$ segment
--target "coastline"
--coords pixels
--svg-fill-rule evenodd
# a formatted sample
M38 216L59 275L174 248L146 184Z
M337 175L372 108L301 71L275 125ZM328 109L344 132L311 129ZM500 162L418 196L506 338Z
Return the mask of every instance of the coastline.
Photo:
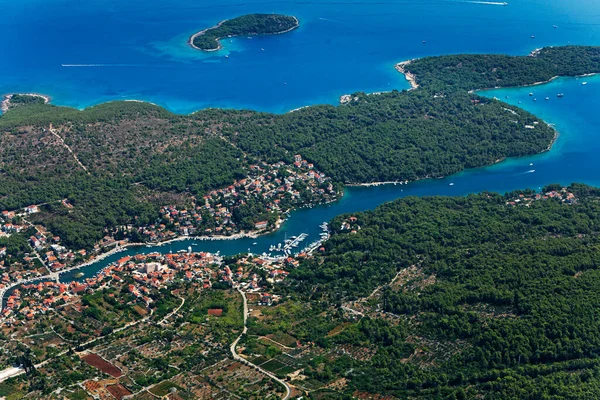
M418 178L413 180L383 181L372 182L362 183L348 183L343 185L346 187L374 187L388 185L405 185L423 180L430 179L443 179L447 176L435 176L437 177L425 176L427 177ZM554 135L548 146L544 149L534 154L524 156L529 157L545 153L551 150L553 146L556 142L559 136L559 132L551 124L545 123L553 129ZM483 168L495 165L500 163L508 159L514 157L503 157L493 161L492 163L478 167L474 167L474 169L479 168ZM465 171L466 169L456 172L459 173ZM455 175L455 173L451 175Z
M279 229L285 220L280 218L272 229L268 230L242 232L228 236L221 235L209 236L193 236L185 235L159 242L136 242L119 245L108 251L99 254L81 264L75 265L71 267L45 275L36 277L30 278L22 282L14 282L0 290L0 305L2 304L7 293L20 285L39 280L60 280L61 275L87 267L103 260L118 253L125 251L126 249L140 247L161 247L170 243L187 240L208 241L215 241L236 240L244 238L249 238L254 239L260 236L271 233Z
M195 38L203 35L210 30L218 28L224 23L231 19L227 19L222 21L221 21L213 27L207 28L192 35L188 40L188 45L194 49L209 52L213 52L221 50L224 47L220 44L221 39L241 36L245 35L229 35L224 37L216 37L215 39L217 42L217 48L213 49L203 49L196 46L193 44ZM259 34L251 34L253 33L245 34L248 36L260 36L277 35L287 33L299 27L300 25L298 18L292 15L296 23L294 26L286 30L279 32Z
M497 87L474 89L468 91L469 94L490 90L505 88L515 88L539 85L549 83L553 80L560 77L567 78L576 78L589 77L597 75L600 75L600 71L595 73L590 73L574 76L560 76L554 77L546 81L537 82L530 84L517 86ZM81 111L94 106L113 102L126 101L146 103L168 110L165 106L144 100L128 99L129 100L115 99L113 100L108 100L103 102L95 103L79 110ZM321 103L316 103L294 108L296 109L280 112L272 112L277 115L283 115L287 113L293 112L320 104ZM395 64L395 69L406 77L406 72L402 72L403 67L399 68L397 67L401 64L405 66L411 62L417 60L417 58ZM214 109L223 109L223 107L205 107L186 114L175 114L178 115L193 115L202 111ZM51 100L51 96L38 94L39 93L29 93L32 95L40 96ZM368 93L368 95L373 95L381 93L386 93L387 91L380 92ZM214 49L210 50L201 50L204 51L217 51ZM413 90L412 83L409 90Z
M380 181L376 182L360 183L352 183L344 184L344 186L351 187L374 187L384 185L392 185L390 184L399 185L405 185L415 181L413 181L405 180L400 180L398 181ZM422 179L417 179L416 181L420 180ZM429 179L427 178L421 178L424 179Z
M34 278L37 280L44 279L52 279L53 276L59 275L91 265L128 248L146 246L158 247L173 242L185 240L196 240L200 241L209 240L235 240L245 238L254 238L271 233L279 229L283 221L278 221L274 228L264 231L255 231L243 232L228 236L221 235L209 236L179 236L162 242L146 243L128 243L101 254L81 264L59 271L55 273ZM425 176L411 181L406 180L359 183L348 183L343 185L346 187L370 187L394 184L406 184L426 179L441 179L445 178L444 176L434 177ZM396 64L396 70L404 75L411 85L410 91L418 87L415 76L404 68L415 59L404 61ZM550 150L558 138L559 132L554 128L554 135L547 148L535 154L540 154ZM559 76L555 76L547 81L538 82L528 85L519 86L521 87L539 85L549 83ZM38 96L43 98L46 103L50 102L50 97L35 93L22 93L25 95ZM573 77L575 78L597 75L598 73L586 74ZM504 158L494 161L486 166L493 165L503 161ZM488 90L494 90L493 89L479 89L475 91L469 91L469 93ZM7 102L13 94L4 96L7 98L1 103ZM154 104L146 101L136 100L124 100L126 101L143 102ZM292 112L309 106L304 106L289 112ZM297 26L290 29L291 30L299 27ZM19 286L17 284L10 287Z
M136 247L161 247L168 244L180 241L188 240L201 241L219 241L236 240L246 238L255 239L261 236L269 234L279 229L286 219L278 219L272 229L243 232L236 233L229 236L222 235L206 236L197 236L183 235L162 241L158 242L140 242L126 243L122 245L118 245L111 250L100 254L97 256L81 264L56 272L59 276L64 273L73 271L91 265L115 254L123 251L126 249Z
M408 60L400 62L395 65L395 69L399 72L405 76L405 78L409 83L411 87L409 90L413 90L418 88L419 86L416 80L416 76L408 71L406 68L414 59L410 59L412 60Z
M195 38L199 36L203 35L208 31L212 29L215 29L219 27L224 23L228 21L228 19L226 19L221 21L214 26L200 31L192 35L188 40L188 45L193 48L197 50L210 52L215 51L222 49L222 47L219 40L223 38L216 38L216 39L218 46L216 49L203 49L198 47L193 44Z
M16 95L20 95L36 97L42 98L44 100L44 104L49 104L51 100L50 96L37 93L12 93L8 94L4 94L3 99L0 103L0 112L3 114L10 110L10 102L13 96Z
M523 85L513 86L499 86L490 88L476 89L469 90L468 93L471 94L480 92L493 90L500 89L521 88L532 87L551 83L555 80L560 78L573 79L577 79L586 77L590 77L600 75L600 72L596 72L592 73L588 73L580 75L570 76L559 76L561 75L554 76L549 79L545 81L541 81Z

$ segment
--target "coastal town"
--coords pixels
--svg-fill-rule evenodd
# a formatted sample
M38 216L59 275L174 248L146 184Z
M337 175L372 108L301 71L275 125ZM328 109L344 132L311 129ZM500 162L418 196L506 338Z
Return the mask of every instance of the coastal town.
M10 293L2 312L0 335L11 339L3 345L0 365L10 366L13 355L24 352L38 370L49 376L58 373L50 360L65 358L76 363L93 378L80 382L76 391L96 397L121 399L132 394L159 393L167 379L182 377L178 368L158 369L151 381L139 374L142 369L154 368L148 364L157 353L156 343L144 350L144 338L147 330L157 331L158 336L181 330L199 335L198 329L207 332L200 344L176 333L171 350L161 349L158 354L166 357L173 350L195 346L198 352L198 369L221 363L229 365L226 371L235 371L253 382L261 381L260 393L274 393L282 389L267 375L242 364L229 362L224 357L235 330L217 328L232 317L238 325L242 318L235 304L240 300L233 295L239 290L253 307L275 307L282 297L270 291L299 265L299 260L292 257L273 259L248 255L226 258L203 252L193 252L189 250L171 254L149 253L123 257L105 267L94 276L67 283L44 281L22 285ZM209 380L195 388L204 393L228 392L232 388ZM27 365L17 368L9 367L1 372L7 376L28 375ZM182 391L184 387L180 380L169 380L169 385ZM206 373L221 375L221 369L211 368ZM132 351L131 345L140 340L142 344ZM124 330L128 330L128 336L118 336ZM182 318L188 321L186 325L179 325ZM57 387L68 384L63 379ZM190 303L203 306L189 308ZM164 394L174 393L167 387ZM101 340L110 336L112 341Z
M39 206L29 206L19 212L3 211L0 215L0 238L26 234L28 249L15 257L7 256L7 247L0 248L0 289L4 300L0 314L0 322L7 326L18 324L45 314L57 304L62 304L81 294L124 288L134 296L140 307L150 310L152 306L152 294L176 281L201 281L203 290L212 287L213 283L224 284L253 293L269 288L285 279L291 269L296 268L301 260L315 251L322 251L321 243L328 237L327 224L322 225L325 230L320 239L291 256L287 250L293 244L300 241L294 237L288 240L281 249L271 245L271 250L283 252L277 256L251 254L237 258L234 264L224 262L224 258L216 254L193 252L191 247L175 254L149 253L123 257L99 271L96 276L86 277L81 273L74 275L76 279L70 282L60 282L59 274L103 257L90 257L85 250L72 251L60 245L60 237L54 236L43 227L27 223L27 216L39 212ZM281 211L280 205L285 198L300 199L299 193L293 189L293 183L300 181L314 184L312 194L324 201L332 188L318 188L318 182L328 182L314 174L310 174L312 167L306 164L309 173L291 175L280 180L272 169L268 175L263 168L256 166L257 175L252 179L244 179L227 188L212 192L203 198L204 204L188 210L165 206L160 211L163 223L140 229L150 242L159 242L197 234L203 223L210 218L214 228L203 228L202 234L233 234L239 232L232 220L233 209L246 201L249 192L265 201L270 212ZM530 206L532 202L553 199L569 204L577 203L577 197L564 187L542 193L521 194L506 201L507 206ZM108 255L128 246L128 239L118 240L107 236L92 254L110 249ZM360 229L356 217L351 216L342 222L340 229L355 232ZM256 230L266 230L270 227L267 221L253 224ZM296 167L301 168L306 161L298 159ZM285 165L278 164L273 168L279 172Z
M64 283L46 280L22 285L10 293L3 309L0 320L5 327L18 326L47 314L52 309L72 301L78 296L100 292L124 291L132 295L132 303L145 312L152 312L154 302L160 290L167 288L175 282L195 282L199 290L210 289L215 283L222 287L238 287L247 292L260 294L265 304L270 304L277 300L263 290L285 280L290 270L298 266L299 260L293 257L269 258L249 255L240 257L233 261L225 262L223 257L205 252L194 253L190 250L173 254L150 253L123 257L99 271L95 276ZM304 253L300 258L308 256Z
M281 162L272 164L262 163L250 165L248 177L236 181L226 188L211 191L202 198L195 201L188 207L166 205L160 208L155 224L140 227L132 226L116 228L105 235L91 250L81 249L69 249L62 245L60 236L53 234L43 224L30 222L48 205L31 205L19 210L3 211L0 215L0 239L5 238L18 243L10 248L4 246L0 247L0 294L4 295L10 289L22 283L38 284L40 280L58 280L59 275L99 260L124 248L150 243L157 244L184 238L213 239L233 239L246 236L253 237L277 229L292 209L331 202L339 198L341 191L323 174L317 171L311 163L296 154L292 165ZM66 198L56 203L68 210L73 207ZM134 243L130 239L132 233L137 239Z
M316 170L313 165L299 155L295 155L293 165L287 165L283 162L271 164L263 163L250 165L248 177L238 180L225 188L214 190L192 203L189 208L182 208L172 205L160 208L160 222L141 229L145 241L155 243L183 236L241 237L246 236L253 237L262 233L276 229L283 221L289 212L294 209L332 202L339 198L341 191L335 187L330 178Z
M532 205L535 201L541 201L545 200L554 199L566 204L577 204L577 198L574 193L570 192L567 188L563 187L558 187L544 193L519 194L518 197L512 198L507 201L506 204L512 206L524 206L528 207Z
M183 238L216 239L256 236L276 229L292 209L331 202L340 196L339 188L298 154L290 166L283 162L251 164L248 176L222 189L211 191L187 207L167 205L160 208L155 224L139 227L129 226L110 231L91 250L67 248L61 244L61 238L47 229L36 217L45 211L46 203L0 213L0 243L6 243L0 250L1 284L0 336L12 338L3 348L0 364L6 368L0 372L0 382L9 377L30 375L30 367L53 376L52 360L63 360L74 352L78 355L73 361L92 375L101 372L110 375L109 380L96 378L80 383L81 392L102 398L122 398L138 391L145 392L146 381L127 372L133 367L126 362L108 363L104 357L88 351L104 338L126 329L132 336L127 342L134 341L142 326L170 327L191 297L199 299L226 296L227 302L211 304L204 312L215 324L227 319L228 302L238 302L233 293L240 292L252 307L275 307L282 299L276 289L303 260L324 249L321 244L329 237L327 223L323 223L321 237L292 256L291 251L300 245L307 235L293 237L270 249L279 255L243 255L228 257L189 249L167 254L155 252L126 255L107 265L92 276L87 276L78 269L131 247L149 246ZM227 335L205 338L203 355L213 363L225 354L235 329ZM255 370L241 364L234 365L245 376L264 382L259 392L273 394L282 388L257 365ZM229 390L221 385L207 384L197 390L218 392ZM73 207L67 198L55 203L68 210ZM142 238L140 243L132 242L123 230ZM60 277L70 271L70 282ZM15 361L15 354L22 354L20 361ZM250 212L245 214L244 209L250 205ZM156 376L155 382L165 381ZM173 376L170 372L161 377Z

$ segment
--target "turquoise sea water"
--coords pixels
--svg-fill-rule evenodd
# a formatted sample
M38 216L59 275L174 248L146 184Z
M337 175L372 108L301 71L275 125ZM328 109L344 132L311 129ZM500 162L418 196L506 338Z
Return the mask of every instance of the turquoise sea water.
M281 112L314 103L335 103L342 94L358 91L370 92L407 87L406 82L392 67L396 62L421 56L463 52L495 52L524 55L536 47L568 43L600 44L600 3L596 0L510 0L507 7L483 1L447 0L380 0L376 1L312 0L260 0L249 2L238 0L130 0L126 1L108 0L76 1L70 0L0 0L0 25L2 29L0 73L0 94L11 92L38 92L50 95L55 103L81 108L109 100L132 99L151 101L179 113L188 113L204 107L235 107ZM301 28L284 35L226 40L224 51L207 54L188 48L188 35L224 19L252 12L275 12L297 15Z
M466 52L525 54L538 46L570 44L600 44L600 2L593 0L509 0L508 7L479 1L428 0L418 1L260 1L244 3L240 1L176 0L171 2L98 0L89 2L25 0L17 1L0 0L0 21L4 34L0 46L0 92L38 92L50 95L54 103L82 108L108 100L136 99L154 102L180 114L206 107L232 107L281 112L313 103L336 103L341 94L357 91L369 92L408 87L403 78L392 67L398 61L422 56ZM536 156L507 160L494 166L471 170L443 179L421 181L405 185L347 189L344 198L329 206L296 211L278 232L256 239L204 242L182 241L158 248L162 253L192 247L196 250L233 254L246 251L261 253L291 234L308 233L307 243L318 238L319 224L341 213L371 209L384 202L410 195L464 195L485 190L502 192L530 187L536 189L553 182L567 184L575 181L600 185L598 154L600 150L600 78L562 79L533 88L499 90L483 93L520 106L556 125L560 135L551 151ZM302 27L286 35L226 40L223 52L204 54L186 46L187 36L226 18L252 12L273 12L293 14L299 17ZM120 253L83 270L88 276L126 253ZM157 250L155 248L129 249L128 253ZM64 274L62 280L72 280L74 273ZM536 103L527 94L534 90ZM557 99L556 93L565 93L565 98Z

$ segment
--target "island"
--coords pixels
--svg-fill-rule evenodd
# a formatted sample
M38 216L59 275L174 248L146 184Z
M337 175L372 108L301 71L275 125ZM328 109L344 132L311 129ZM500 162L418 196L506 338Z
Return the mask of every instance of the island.
M223 21L222 21L215 26L201 31L191 36L188 42L190 46L196 49L206 51L213 51L220 50L222 46L219 41L220 39L238 36L248 36L263 35L280 34L288 32L298 27L299 23L297 17L277 14L249 14Z

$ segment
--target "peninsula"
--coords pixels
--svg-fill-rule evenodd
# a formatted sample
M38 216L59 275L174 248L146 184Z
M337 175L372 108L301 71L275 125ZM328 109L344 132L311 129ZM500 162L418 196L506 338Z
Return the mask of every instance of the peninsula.
M222 21L215 26L201 31L191 36L188 41L190 46L196 49L206 51L216 51L221 49L222 47L219 41L222 38L240 36L248 36L263 35L280 34L288 32L298 27L299 23L297 17L277 14L249 14L231 19Z
M0 112L4 113L16 107L23 105L42 104L46 104L50 102L50 98L48 96L32 93L30 94L9 94L4 96L4 98L0 104Z

